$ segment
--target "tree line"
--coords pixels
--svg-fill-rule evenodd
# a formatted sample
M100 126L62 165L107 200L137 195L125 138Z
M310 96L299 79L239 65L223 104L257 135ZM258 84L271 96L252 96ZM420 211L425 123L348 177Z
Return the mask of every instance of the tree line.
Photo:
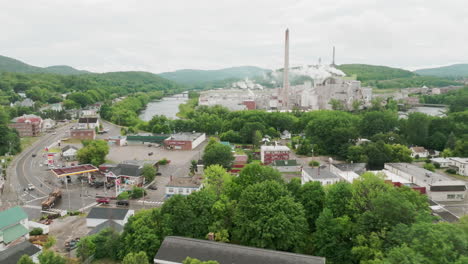
M121 235L108 230L81 242L78 250L83 258L93 253L98 258L102 257L122 259L129 254L144 252L149 259L153 258L165 237L171 235L204 239L212 232L216 241L327 257L327 263L438 263L466 263L468 251L468 218L463 218L457 223L437 222L437 218L431 215L426 196L405 187L396 187L387 183L378 175L366 173L353 183L341 182L325 187L316 182L310 182L302 185L299 178L286 183L280 173L273 168L254 163L246 166L237 177L231 176L222 166L212 165L205 170L204 189L186 196L176 195L167 200L161 208L140 211L130 218Z

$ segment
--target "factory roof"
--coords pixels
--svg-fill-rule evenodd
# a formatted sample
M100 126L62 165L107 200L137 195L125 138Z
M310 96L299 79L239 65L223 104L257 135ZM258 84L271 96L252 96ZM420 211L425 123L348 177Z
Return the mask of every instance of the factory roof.
M167 236L162 243L154 259L156 264L166 260L167 263L182 263L188 257L195 258L204 261L214 260L222 264L231 264L235 263L252 264L324 264L326 258L280 251L269 250L232 244L190 238L171 236Z
M287 146L277 145L272 145L270 146L264 145L262 146L261 147L261 151L290 151L290 150Z
M464 158L454 157L452 158L448 158L451 160L462 163L468 163L468 158Z
M183 133L179 133L173 134L166 139L166 140L185 141L193 141L202 136L203 134L204 133L191 132L193 133L187 132Z
M366 172L366 163L342 163L338 164L334 164L332 165L342 171L352 171L358 174L364 174L362 173Z
M436 173L430 171L408 163L386 163L385 166L389 166L399 170L407 173L414 177L418 178L418 179L422 180L428 184L434 183L440 181L452 181L452 179L446 176Z
M339 176L329 170L328 167L324 166L324 167L313 168L309 168L307 167L302 169L308 174L308 175L314 179L335 179L340 178Z
M441 181L431 184L430 189L430 190L434 192L441 191L462 191L462 192L466 191L466 182L462 181Z

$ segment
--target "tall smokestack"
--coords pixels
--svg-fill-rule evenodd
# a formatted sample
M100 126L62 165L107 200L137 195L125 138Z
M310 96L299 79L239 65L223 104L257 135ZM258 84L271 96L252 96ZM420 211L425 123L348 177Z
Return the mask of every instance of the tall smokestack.
M283 94L282 99L283 107L287 109L289 101L289 29L286 29L285 36L285 51L284 60L283 81Z
M335 66L335 46L333 46L333 50L332 61L332 66Z

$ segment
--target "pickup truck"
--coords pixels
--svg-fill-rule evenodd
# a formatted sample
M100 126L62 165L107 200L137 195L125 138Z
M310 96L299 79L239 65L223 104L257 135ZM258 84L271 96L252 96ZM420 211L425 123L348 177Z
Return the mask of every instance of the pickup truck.
M104 198L97 198L96 201L98 203L104 204L108 204L110 203L110 199L106 197L102 197Z

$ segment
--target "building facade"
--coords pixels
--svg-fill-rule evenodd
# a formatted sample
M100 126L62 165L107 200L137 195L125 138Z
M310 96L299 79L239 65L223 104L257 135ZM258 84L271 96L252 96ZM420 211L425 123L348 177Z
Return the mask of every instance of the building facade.
M96 134L95 129L72 129L71 131L70 129L70 134L71 138L83 140L93 140L96 138Z
M171 136L164 140L164 144L167 149L174 150L193 150L203 142L206 140L206 134L204 133L197 133L193 132L195 133L180 133L172 134Z
M290 160L290 153L291 153L290 149L286 146L275 145L269 146L263 145L265 146L261 146L261 162L268 165L274 161L279 160Z
M321 185L328 185L336 183L343 180L343 179L336 174L330 171L330 168L326 166L321 166L323 167L311 168L302 168L301 177L301 183L304 184L311 181L316 181L321 183Z
M32 136L39 136L42 129L42 125L43 121L41 117L34 115L22 115L24 116L17 117L12 120L12 123L9 124L9 127L16 129L21 137Z
M192 193L193 192L199 191L202 187L202 182L201 184L202 178L199 176L194 176L192 177L180 177L172 178L165 188L165 197L170 197L177 194L182 195L188 195Z

